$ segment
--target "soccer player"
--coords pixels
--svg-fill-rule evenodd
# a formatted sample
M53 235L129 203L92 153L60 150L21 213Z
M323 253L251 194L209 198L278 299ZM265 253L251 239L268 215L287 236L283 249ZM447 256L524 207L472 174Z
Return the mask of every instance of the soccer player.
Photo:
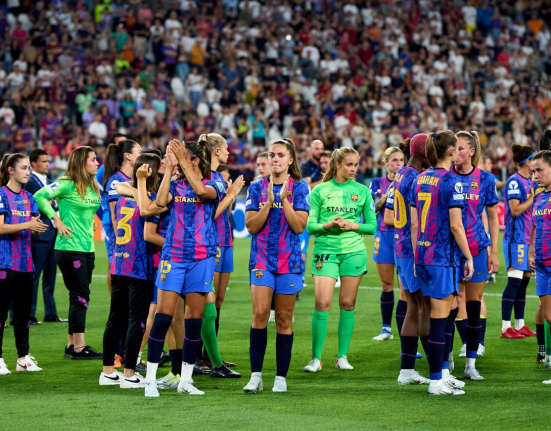
M414 274L414 254L412 246L410 213L409 208L410 195L414 189L416 180L420 173L428 163L425 156L426 134L416 134L409 142L405 142L403 147L408 149L408 164L397 172L393 184L393 193L389 195L385 203L386 209L384 215L385 224L394 226L394 244L397 272L405 293L407 302L405 316L400 332L401 348L401 369L398 379L398 384L402 385L417 384L428 384L430 381L414 370L419 338L420 338L426 354L429 331L430 303L422 294L419 283ZM396 316L398 321L398 312L403 313L397 306Z
M90 301L90 287L95 258L95 247L93 238L95 226L94 216L101 203L98 184L95 178L98 168L98 163L93 148L85 146L73 150L69 158L66 174L55 182L38 191L34 196L40 211L54 221L58 230L58 235L55 246L57 262L70 298L68 340L64 356L74 360L101 359L103 355L85 343L85 331L86 315ZM50 204L51 199L56 199L58 203L59 216Z
M474 131L461 131L456 134L458 141L457 157L450 171L455 174L461 183L465 200L462 212L464 226L470 251L473 258L474 270L473 277L467 282L460 282L460 291L457 300L459 307L459 316L466 325L466 367L464 373L464 378L472 380L484 380L476 368L475 363L480 342L481 324L481 303L485 284L490 274L496 273L499 267L498 250L499 221L496 206L498 202L495 181L491 174L477 167L481 151L478 133ZM483 221L483 213L486 209L490 234L489 239ZM464 257L460 256L459 273L463 272Z
M289 139L275 141L269 148L270 176L250 185L246 203L246 227L253 236L249 263L253 317L250 332L250 358L252 375L248 384L243 388L246 393L255 393L263 390L262 369L267 343L267 328L272 298L275 294L276 326L277 330L276 343L277 371L272 391L277 392L287 392L286 377L290 363L293 339L292 319L295 305L296 295L302 288L302 274L304 270L304 263L301 258L299 234L305 229L309 209L308 186L302 182L294 143Z
M258 181L266 177L270 174L269 157L269 156L268 152L262 152L257 155L256 164L257 171L258 175L255 179L254 181Z
M517 167L517 172L507 180L505 188L505 229L503 239L503 248L507 270L508 282L502 297L502 321L501 338L520 339L537 335L524 325L524 315L526 291L531 276L527 254L530 242L530 235L533 222L531 212L535 190L534 183L531 179L531 159L538 153L529 145L520 145L516 144L512 146L513 160ZM515 326L511 328L511 318L513 307L515 311Z
M377 229L375 235L375 240L373 254L373 260L376 264L378 272L382 285L382 293L380 299L380 303L382 319L382 328L381 333L372 339L376 341L393 340L391 328L392 317L394 306L394 275L395 261L394 238L394 227L388 226L384 223L385 204L387 200L389 189L398 171L404 164L404 153L397 147L388 147L383 154L383 160L384 164L387 169L387 176L373 179L369 187L374 203L377 214Z
M158 288L157 311L149 337L147 369L145 393L145 397L159 397L156 385L156 374L161 351L180 296L185 296L185 335L183 347L181 379L177 392L195 395L205 394L193 385L192 376L195 362L200 348L202 319L207 295L210 291L214 272L216 249L216 230L214 218L223 187L218 183L210 180L210 153L205 146L192 141L182 145L178 140L171 140L167 150L167 168L157 195L157 200L150 205L161 207L169 206L170 214L169 226L163 248L156 283ZM181 168L185 178L175 181L171 181L173 170L178 164Z
M551 322L551 219L551 151L545 150L535 155L532 160L531 167L534 179L544 190L535 197L532 211L532 215L534 222L531 233L531 237L529 253L529 261L530 269L536 273L536 293L543 307L543 312L547 323ZM543 384L551 384L551 380L544 380Z
M414 189L410 195L410 208L412 228L412 246L415 245L415 273L424 296L429 296L431 305L427 358L430 366L430 381L428 391L428 395L460 395L465 393L459 389L465 385L449 373L448 357L452 331L457 311L454 299L458 292L457 280L459 263L457 245L465 257L465 273L460 275L466 282L473 275L473 259L470 252L462 221L462 209L464 205L463 189L460 181L449 170L455 161L457 153L457 139L453 131L445 130L432 133L427 137L425 153L432 168L428 169L417 178Z
M347 360L347 355L352 336L355 317L355 305L360 282L367 269L367 254L363 234L374 234L376 230L376 218L372 198L367 187L355 181L359 165L359 155L355 149L344 147L333 152L329 167L323 179L323 183L313 189L311 197L311 208L307 226L308 232L312 235L316 235L313 262L313 271L315 294L315 306L312 323L312 359L303 370L309 372L317 372L322 369L321 354L327 332L329 311L331 306L336 280L341 277L341 287L339 295L340 318L338 328L338 358L336 362L336 368L348 370L354 369Z
M131 197L121 196L115 206L116 238L111 268L112 280L112 289L110 313L106 326L103 339L104 350L103 369L99 379L99 385L118 385L122 388L145 388L145 379L135 372L138 354L148 313L148 307L152 297L153 283L153 247L145 240L144 233L145 220L140 214L137 199ZM146 179L145 190L152 194L156 194L159 184L158 170L161 160L159 156L151 154L142 154L135 162L132 177L132 188L144 188L141 180ZM125 355L124 376L115 371L114 362L115 352L120 336L128 325L125 340ZM139 170L143 165L146 169Z
M5 324L10 306L13 308L14 335L18 358L16 362L16 371L29 371L34 372L43 371L29 354L29 327L34 285L33 274L34 270L31 249L31 234L39 234L45 232L49 227L40 220L38 207L32 195L24 190L23 186L27 183L30 175L30 162L26 155L20 154L5 154L0 165L0 375L7 375L11 374L3 358L2 348Z

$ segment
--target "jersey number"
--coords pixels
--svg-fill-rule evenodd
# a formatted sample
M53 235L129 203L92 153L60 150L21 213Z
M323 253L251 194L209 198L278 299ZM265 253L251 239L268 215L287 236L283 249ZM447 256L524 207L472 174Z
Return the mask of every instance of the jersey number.
M329 259L330 255L328 254L324 254L318 255L317 253L314 257L314 263L323 262L327 262Z
M161 261L160 265L159 270L162 274L166 274L170 272L171 268L171 264L167 261Z
M132 230L131 232L131 226L127 223L134 214L136 209L124 207L119 212L125 216L117 222L117 234L119 229L124 230L124 235L121 237L117 236L116 240L116 244L122 245L127 244L131 239Z
M431 204L432 194L426 192L422 192L418 194L418 200L421 201L425 201L421 214L421 232L425 233L426 222L430 205Z
M394 205L394 226L397 228L403 228L407 224L408 218L405 201L400 191L395 189L394 194L395 198Z

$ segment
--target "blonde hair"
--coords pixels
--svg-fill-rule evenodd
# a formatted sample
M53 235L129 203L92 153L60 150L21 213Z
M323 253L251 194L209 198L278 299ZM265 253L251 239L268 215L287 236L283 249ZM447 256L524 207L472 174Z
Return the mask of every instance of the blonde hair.
M331 157L328 169L327 170L323 177L323 182L327 182L334 178L335 178L337 170L337 164L341 164L345 157L352 154L357 156L359 159L359 153L355 149L348 147L345 147L334 150Z
M386 149L383 154L383 160L387 163L391 155L397 152L404 152L398 147L390 147Z
M226 142L225 138L219 134L215 133L208 133L206 134L201 134L197 142L200 144L206 144L208 151L212 153L215 149L223 146Z
M471 148L474 148L475 150L474 154L471 157L471 164L477 168L480 158L481 154L481 147L478 133L475 131L467 132L469 131L459 131L456 135L457 138L463 138L467 140Z
M65 176L61 177L60 180L70 180L74 182L78 193L83 200L89 187L92 187L93 191L100 197L99 187L95 175L91 174L86 171L86 164L89 153L94 153L93 147L84 146L74 149L68 159L68 165Z

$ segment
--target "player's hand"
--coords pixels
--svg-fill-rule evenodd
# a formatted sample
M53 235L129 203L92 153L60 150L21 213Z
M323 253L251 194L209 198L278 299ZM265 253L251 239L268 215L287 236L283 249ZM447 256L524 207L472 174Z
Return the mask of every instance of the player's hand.
M93 228L94 232L96 232L98 228L96 221L94 220L93 224Z
M230 179L228 183L228 187L227 194L229 196L233 199L238 195L244 185L245 184L243 175L240 175L234 182Z
M416 270L416 266L417 265L413 264L413 269L414 277L417 278Z
M354 227L354 223L351 222L347 220L345 220L341 218L341 219L338 225L341 231L352 231Z
M529 259L529 266L531 271L535 274L536 272L536 264L535 257L533 253L531 253Z
M285 179L279 194L280 196L281 201L288 200L288 185L290 177L290 175L287 175Z
M490 276L498 272L499 266L499 261L497 253L492 253L489 255L488 264L488 268L489 274Z
M166 150L166 154L165 158L167 165L167 167L174 168L178 165L178 161L175 156L172 147L168 145Z
M187 161L185 144L184 142L180 143L180 141L174 139L169 142L169 147L171 148L173 153L178 161L178 162L183 164Z
M152 175L152 171L148 164L142 164L144 165L140 166L136 172L136 178L139 180L146 180Z
M29 222L29 226L28 228L33 232L37 234L39 234L44 232L48 229L48 225L47 225L40 220L40 216L39 215L35 217L32 217L31 221Z
M272 203L274 203L275 199L273 188L273 177L274 176L270 175L270 180L267 192L267 203L271 206Z
M473 260L472 258L468 260L465 263L464 277L462 281L466 281L465 282L471 279L474 272L474 267Z
M337 216L339 217L335 217L329 224L331 229L334 228L340 228L340 225L343 219L341 218L343 217Z
M72 236L73 230L69 228L59 219L55 221L56 226L58 230L59 235L65 238L65 239L72 238Z

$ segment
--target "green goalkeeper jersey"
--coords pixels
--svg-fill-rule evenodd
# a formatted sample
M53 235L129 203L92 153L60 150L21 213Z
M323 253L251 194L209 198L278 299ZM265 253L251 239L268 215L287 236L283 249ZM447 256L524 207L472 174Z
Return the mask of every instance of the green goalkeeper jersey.
M313 189L310 195L310 211L307 226L308 233L316 235L314 254L347 254L365 250L365 245L362 234L374 234L376 229L376 215L371 195L367 187L355 181L351 180L345 183L339 183L333 179L320 184ZM324 230L323 225L332 221L336 217L341 217L350 222L359 224L359 231L342 231L338 228L333 228L328 231Z
M74 182L67 179L59 179L59 180L39 190L34 196L40 211L50 218L53 218L56 214L49 201L53 199L57 199L59 210L59 216L62 222L69 228L73 230L71 237L65 238L58 233L55 246L55 250L86 252L95 252L94 239L94 216L101 203L100 197L94 191L90 185L83 200L78 193Z

